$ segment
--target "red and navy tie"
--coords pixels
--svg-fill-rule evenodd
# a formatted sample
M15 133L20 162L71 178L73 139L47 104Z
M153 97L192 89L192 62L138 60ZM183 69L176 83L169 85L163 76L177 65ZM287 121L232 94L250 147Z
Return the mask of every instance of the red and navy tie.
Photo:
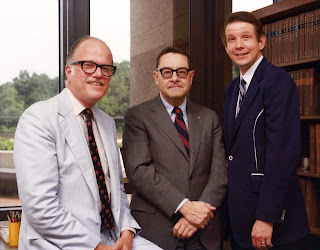
M114 230L113 224L114 220L108 195L105 179L104 173L101 164L100 158L94 136L92 126L92 121L93 115L91 109L85 109L81 112L85 115L85 119L87 126L88 130L89 148L93 163L97 182L98 185L100 198L102 207L100 212L102 223L108 228Z
M182 112L180 108L174 107L173 111L172 112L176 114L175 120L174 124L185 147L188 155L190 155L190 149L188 132L184 121Z

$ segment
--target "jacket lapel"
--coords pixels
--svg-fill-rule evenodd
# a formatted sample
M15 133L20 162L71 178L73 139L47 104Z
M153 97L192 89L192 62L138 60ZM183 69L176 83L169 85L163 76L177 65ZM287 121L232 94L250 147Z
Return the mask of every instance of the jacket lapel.
M232 91L231 98L231 103L229 107L228 113L229 119L229 124L228 122L229 129L228 127L227 131L233 131L233 130L235 123L235 116L237 103L239 91L239 87L240 77L239 77L233 81L236 81L232 84L234 84ZM232 136L231 134L230 136Z
M151 113L150 114L150 119L154 120L156 125L166 134L169 138L180 150L185 156L188 160L190 158L189 157L184 146L180 137L166 109L163 104L159 95L155 97L150 108Z
M68 143L76 161L77 161L80 169L84 178L96 201L99 202L99 197L97 185L96 180L93 169L91 158L86 148L87 146L84 140L78 123L77 118L74 113L72 106L68 98L66 90L63 90L59 97L59 104L58 108L59 122L61 130L67 142Z
M233 137L237 132L239 128L239 127L243 120L255 97L259 90L261 85L260 82L262 81L263 75L262 71L263 72L265 68L267 62L266 58L263 58L263 59L257 68L251 81L249 87L245 96L242 102L240 111L236 119L235 118L235 123L233 131Z
M235 120L235 123L233 131L234 131L233 135L235 135L246 114L256 95L260 87L260 85L258 81L254 78L252 78L250 85L244 98L242 101L241 108L237 117Z
M201 136L203 125L203 119L201 115L197 112L196 107L195 105L188 101L187 104L188 127L189 132L190 152L190 161L189 176L191 175L195 164L200 146Z

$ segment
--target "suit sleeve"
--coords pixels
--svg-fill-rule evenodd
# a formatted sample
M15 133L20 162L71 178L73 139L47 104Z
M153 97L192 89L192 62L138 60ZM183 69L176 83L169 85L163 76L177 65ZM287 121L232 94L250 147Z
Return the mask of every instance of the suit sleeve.
M222 128L220 124L219 119L216 113L214 112L212 124L213 124L212 133L212 153L210 173L208 182L201 195L199 199L200 200L208 203L215 207L219 207L224 199L227 188L228 180L228 163L226 159L225 151L222 139Z
M301 141L299 105L296 86L293 80L287 73L278 68L279 72L274 73L273 79L266 79L267 83L264 95L264 103L266 126L266 137L265 141L266 145L266 155L264 171L264 176L261 187L256 212L256 219L276 223L281 223L281 216L285 207L286 198L292 184L296 180L297 176L296 169L299 161Z
M137 223L133 217L130 212L129 204L126 192L124 186L123 179L122 168L120 164L120 160L118 148L117 146L116 148L118 163L117 165L118 169L118 174L119 172L118 180L120 184L120 221L119 223L120 233L124 230L128 229L136 234L140 232L140 227ZM115 124L113 122L113 133L115 145L117 145L116 130ZM120 237L120 235L117 236Z
M14 150L14 159L17 175L17 179L19 190L19 197L22 204L24 214L35 230L47 241L61 249L94 249L100 241L100 237L93 233L87 228L64 207L59 202L58 188L59 180L59 171L57 163L57 154L55 140L55 133L49 116L46 117L37 115L38 104L25 112L20 119L15 135Z
M173 185L163 176L161 174L157 173L153 164L150 149L150 145L147 131L137 112L133 109L129 109L125 117L125 125L123 135L123 146L121 150L126 171L130 183L141 195L155 206L159 208L169 217L171 217L180 203L186 196Z

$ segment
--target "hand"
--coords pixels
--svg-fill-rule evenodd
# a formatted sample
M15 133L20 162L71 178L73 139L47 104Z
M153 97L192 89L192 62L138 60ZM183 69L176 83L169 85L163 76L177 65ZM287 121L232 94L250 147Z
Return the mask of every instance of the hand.
M256 220L254 225L252 229L251 235L252 239L252 245L257 249L268 249L268 247L273 247L271 240L273 231L273 224L271 223L259 220ZM261 242L265 242L265 244L261 244Z
M113 246L112 250L130 250L132 249L132 245L133 237L132 232L129 230L124 230L123 232L122 230L120 237L116 242L117 243Z
M214 217L213 213L212 213L216 208L207 203L200 201L187 201L179 210L179 211L188 221L190 223L196 227L203 229L207 226L210 220Z
M121 232L121 236L120 237L116 242L114 246L107 246L100 243L98 245L95 249L96 250L131 250L132 248L132 242L133 238L132 234L130 230L125 230Z
M193 235L198 229L198 228L189 223L183 216L175 225L173 228L173 235L179 239L188 239L193 236Z

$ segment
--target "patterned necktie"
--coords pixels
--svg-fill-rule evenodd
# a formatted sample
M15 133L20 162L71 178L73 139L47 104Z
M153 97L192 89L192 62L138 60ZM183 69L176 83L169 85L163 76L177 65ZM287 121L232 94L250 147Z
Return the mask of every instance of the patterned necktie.
M85 109L81 112L85 115L85 120L87 127L88 131L89 147L94 167L97 182L98 186L101 203L102 207L100 212L102 224L103 224L108 228L114 230L113 221L114 221L111 208L110 201L108 195L105 179L104 173L101 164L100 158L94 136L92 126L92 121L93 115L91 109Z
M189 138L185 122L184 121L182 112L180 108L174 107L173 111L172 112L176 114L175 120L174 124L185 147L188 155L190 155L190 151Z
M239 106L238 111L236 115L237 116L241 108L241 105L244 97L246 93L246 87L245 89L246 81L243 79L242 79L239 86L240 94L239 102Z

